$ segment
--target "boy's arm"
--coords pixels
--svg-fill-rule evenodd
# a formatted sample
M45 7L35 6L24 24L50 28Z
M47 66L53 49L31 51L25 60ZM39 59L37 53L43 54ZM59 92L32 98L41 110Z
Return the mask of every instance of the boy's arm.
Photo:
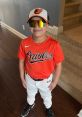
M50 84L49 88L51 91L55 88L58 83L59 78L61 74L62 64L63 63L58 63L56 66L55 75L53 79L51 84Z
M25 79L24 66L24 61L25 60L21 59L19 61L19 67L20 77L24 88L26 88L26 83Z

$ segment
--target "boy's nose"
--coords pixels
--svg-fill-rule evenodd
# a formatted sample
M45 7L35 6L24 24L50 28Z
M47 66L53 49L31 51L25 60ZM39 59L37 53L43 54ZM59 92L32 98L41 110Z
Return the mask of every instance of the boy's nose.
M36 22L35 25L36 28L40 27L38 26L38 22Z

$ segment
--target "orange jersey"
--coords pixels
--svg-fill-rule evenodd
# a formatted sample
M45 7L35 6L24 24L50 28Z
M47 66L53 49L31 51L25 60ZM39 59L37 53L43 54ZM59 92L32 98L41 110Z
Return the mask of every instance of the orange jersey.
M43 41L45 42L39 43L35 43L32 38L32 36L29 36L29 37L23 40L22 41L19 48L18 57L20 59L24 59L25 61L25 72L33 78L36 79L44 79L48 77L49 77L50 74L55 70L56 66L56 64L62 62L64 59L64 55L62 50L58 41L55 40L48 36L47 40Z

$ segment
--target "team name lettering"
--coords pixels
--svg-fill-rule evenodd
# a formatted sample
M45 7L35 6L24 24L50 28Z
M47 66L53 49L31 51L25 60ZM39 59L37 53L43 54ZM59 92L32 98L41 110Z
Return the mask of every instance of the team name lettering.
M41 53L39 53L33 54L30 50L27 54L28 59L30 63L39 62L46 60L52 59L52 54L47 52Z

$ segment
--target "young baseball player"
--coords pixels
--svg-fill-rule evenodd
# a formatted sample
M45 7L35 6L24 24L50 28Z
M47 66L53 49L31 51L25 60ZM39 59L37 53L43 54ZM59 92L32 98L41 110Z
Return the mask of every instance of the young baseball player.
M28 116L29 112L31 111L35 104L35 97L38 91L39 91L40 94L43 100L44 106L45 104L46 116L49 117L55 117L54 113L52 110L52 96L51 92L56 86L58 82L61 72L61 66L64 59L64 56L61 48L59 42L55 40L51 37L46 35L46 33L48 26L49 21L48 18L48 12L44 9L40 8L36 8L31 11L30 12L29 14L27 23L29 24L30 29L32 33L32 35L21 41L18 54L19 60L19 66L20 76L22 83L23 87L27 89L27 102L21 114L21 117L25 117ZM53 74L53 73L55 73L54 77Z

